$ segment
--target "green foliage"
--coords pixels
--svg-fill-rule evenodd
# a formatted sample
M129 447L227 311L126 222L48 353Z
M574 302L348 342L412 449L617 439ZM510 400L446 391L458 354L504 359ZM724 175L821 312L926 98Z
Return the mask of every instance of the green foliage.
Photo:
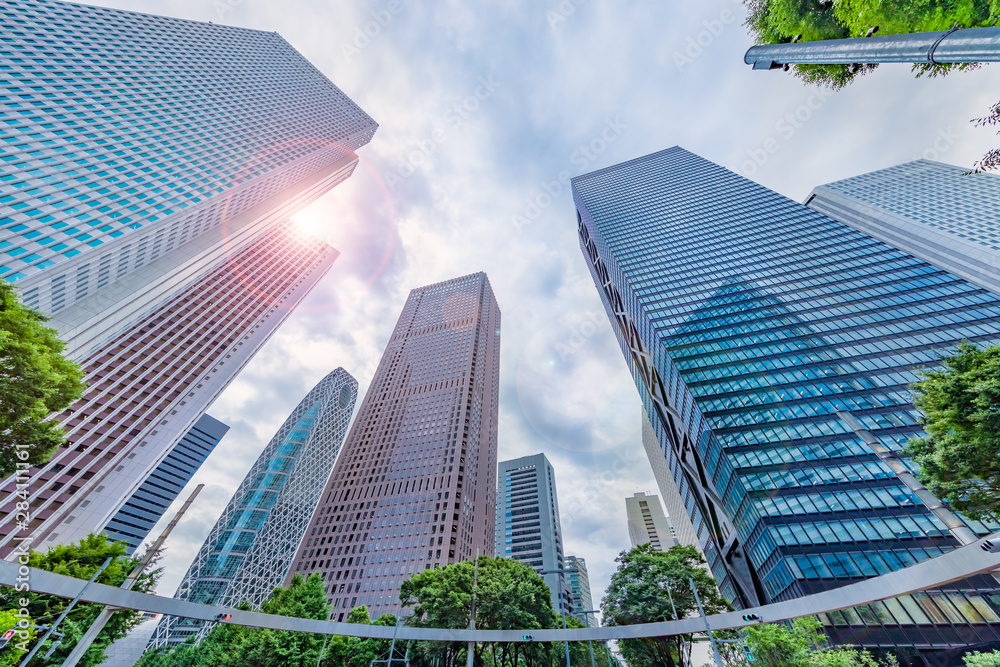
M552 609L549 589L541 578L528 566L513 560L481 556L479 560L478 583L476 590L476 627L480 629L536 629L556 627L556 617ZM404 581L400 589L400 597L404 605L413 608L413 615L407 619L408 625L419 627L450 628L468 628L471 615L474 561L465 561L421 572ZM544 662L551 647L538 644L522 644L510 643L493 646L477 646L476 664L482 664L486 651L495 664L516 664L520 655L530 666ZM461 642L437 643L415 642L410 650L416 665L429 665L435 660L443 660L444 666L463 661L466 648Z
M823 648L827 638L821 633L821 623L812 617L794 619L791 624L761 624L745 628L745 642L750 647L755 659L752 667L879 667L878 661L866 651L849 648ZM899 667L894 658L888 657L884 667Z
M186 644L164 651L146 653L136 667L316 667L324 641L323 635L243 627L227 624L218 624L199 645ZM330 610L325 594L323 580L319 574L313 574L307 580L296 574L288 588L276 588L270 599L262 605L261 612L277 615L326 620ZM324 665L334 665L324 658Z
M924 423L927 437L910 439L908 450L920 468L920 479L934 495L951 503L955 508L976 519L1000 519L1000 346L992 345L980 348L964 342L956 353L943 359L943 368L924 373L922 380L913 384L914 403L924 414Z
M0 477L5 477L14 472L17 462L37 465L46 462L56 448L66 440L58 422L45 419L52 413L64 409L83 394L83 372L78 365L62 356L63 344L57 337L56 332L43 324L48 319L19 303L14 289L8 282L0 280Z
M704 566L705 560L693 546L675 546L665 552L656 551L647 543L626 552L622 552L616 560L620 565L613 575L602 603L603 618L606 625L626 625L664 621L689 617L697 613L697 604L688 582L692 579L707 614L724 612L730 608L717 589L714 579ZM674 667L679 661L681 642L690 638L685 636L622 640L618 642L621 652L630 667Z
M36 636L36 630L26 626L34 624L30 617L23 617L19 615L17 610L11 609L0 612L0 634L16 627L21 626L10 640L4 649L0 650L0 667L14 667L20 664L22 657L27 653L27 649L33 642Z
M89 580L107 558L112 558L112 562L97 579L98 583L119 587L138 563L139 557L127 557L124 543L110 541L102 535L91 534L76 544L55 546L42 553L30 551L28 561L29 566L85 580ZM12 588L2 588L0 592L0 609L16 609L21 607L20 598L28 599L26 607L37 624L50 624L66 607L69 601L61 598L27 592L18 592ZM99 605L81 603L76 605L58 628L65 635L52 656L51 661L60 662L66 658L103 608ZM94 667L104 660L104 651L112 642L121 638L140 621L140 613L131 611L119 611L114 614L80 662L81 667ZM142 574L133 590L151 593L160 574L159 569ZM45 663L37 656L32 661L30 667L39 667ZM39 653L43 656L50 646L47 642Z
M371 639L338 636L331 638L323 658L322 667L368 667L372 660L383 660L387 658L392 644L391 640ZM365 606L358 606L353 609L347 619L347 623L369 624L369 612ZM384 614L370 624L382 626L392 626L396 624L396 617L391 614ZM405 646L399 641L393 657L400 660L405 659Z
M963 659L966 667L1000 667L1000 650L995 650L989 653L973 652L965 655Z
M820 630L822 625L812 617L796 619L790 627L782 624L762 624L750 626L746 629L746 642L755 657L755 667L782 667L808 664L809 655L825 643L826 638Z

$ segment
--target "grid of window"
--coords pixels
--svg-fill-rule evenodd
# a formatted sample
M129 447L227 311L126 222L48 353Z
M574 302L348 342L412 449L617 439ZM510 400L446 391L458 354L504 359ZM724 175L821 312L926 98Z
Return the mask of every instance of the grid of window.
M332 617L342 622L354 606L366 605L373 616L398 612L401 582L415 572L488 553L493 547L499 369L500 311L485 274L479 273L412 290L407 300L308 531L296 555L290 577L296 573L321 572L333 608Z
M837 584L809 580L794 558L823 544L824 562L840 562L837 570L858 578L868 576L851 557L861 543L879 551L939 553L957 545L937 521L885 468L835 412L848 410L881 441L896 449L922 430L906 389L920 369L936 365L940 354L965 339L983 343L1000 341L1000 297L766 189L682 149L674 148L573 179L581 246L650 415L657 438L711 566L728 598L746 603L754 598L754 577L770 599L783 600ZM749 579L721 548L736 532L754 571ZM822 518L814 530L794 530L792 522ZM980 534L996 527L970 524Z
M127 543L130 554L136 550L184 487L229 429L226 425L204 414L182 438L123 506L105 528L104 533L110 539Z
M50 0L22 0L0 8L0 277L22 283L27 303L53 313L332 164L370 140L377 124L277 34ZM69 291L62 282L72 279Z
M357 396L357 380L339 367L323 379L303 399L264 449L223 511L182 581L175 598L206 604L233 606L246 602L257 607L283 582L296 549L302 538L345 437ZM200 640L211 628L211 624L191 619L164 617L149 644L154 647L183 642L195 634Z
M926 160L919 160L852 177L822 186L826 190L848 197L853 201L921 223L993 250L1000 250L1000 176L986 172L970 173L968 169Z
M154 468L133 470L134 462L161 455L161 447L172 446L189 427L175 433L174 420L194 409L191 425L227 383L228 370L242 367L298 302L328 269L336 255L328 244L300 233L294 223L287 222L273 228L218 267L207 272L191 286L93 353L85 365L87 388L84 396L59 416L69 442L44 465L30 470L35 492L29 533L36 548L61 542L74 535L101 531L114 514L93 513L102 500L119 509L131 492L136 478L144 478ZM0 556L11 552L15 538L27 537L11 523L0 525ZM8 513L18 501L14 476L4 480L0 508ZM254 275L252 285L245 278Z
M565 568L562 536L553 468L544 453L500 462L498 466L498 481L494 555L511 558L532 567L537 571L553 571ZM550 589L554 609L569 608L571 595L565 585L566 577L558 574L542 575ZM563 591L564 605L560 601L560 591Z

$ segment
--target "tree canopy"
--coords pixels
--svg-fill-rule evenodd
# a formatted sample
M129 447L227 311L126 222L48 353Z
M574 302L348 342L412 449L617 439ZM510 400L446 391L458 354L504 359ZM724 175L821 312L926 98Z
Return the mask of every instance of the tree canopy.
M688 580L692 580L707 614L720 613L731 608L719 592L701 554L692 546L675 546L665 552L657 551L647 543L620 554L616 560L620 564L612 577L601 606L605 625L628 625L681 619L698 614L697 604ZM618 641L622 656L631 667L675 667L680 661L681 644L690 636L665 637L622 640Z
M925 372L921 380L913 384L914 403L924 414L926 437L910 439L907 449L920 469L920 479L932 493L974 519L1000 519L1000 346L978 347L970 343L963 343L954 354L943 358L941 369Z
M44 552L30 551L28 561L29 566L85 580L89 580L109 556L113 560L96 581L111 586L120 586L139 562L139 557L127 557L124 543L110 541L102 535L91 534L76 544L57 545ZM11 588L0 588L0 609L20 609L20 598L28 598L27 610L36 624L49 624L65 609L69 601L62 598L28 592L18 592ZM57 629L65 635L50 659L59 663L66 658L103 608L97 604L78 603ZM121 638L140 621L140 612L118 610L112 617L80 662L81 667L93 667L105 660L105 649L114 641ZM160 573L159 569L143 574L133 588L139 592L152 592ZM45 663L41 658L51 645L49 640L27 667L40 667Z
M822 634L820 622L811 617L794 619L790 625L780 624L759 624L745 629L745 642L754 655L753 667L880 667L880 663L867 651L845 647L825 648L826 636ZM882 665L886 667L898 667L897 661L890 655Z
M58 422L46 418L53 413L62 410L83 394L83 372L79 366L62 355L63 345L54 330L44 325L46 317L20 304L13 286L0 279L0 477L6 477L15 471L17 462L33 465L44 463L65 439Z
M519 629L528 630L562 627L562 619L552 608L550 592L543 579L530 567L514 560L481 556L478 560L478 582L475 588L476 629ZM399 593L404 606L412 609L412 614L405 621L409 626L464 629L468 627L471 614L475 561L465 561L418 573L403 583ZM515 643L477 644L474 658L476 667L524 666L529 667L565 663L565 643L522 642ZM410 645L410 665L452 667L463 664L467 646L460 642L416 642ZM590 646L584 642L572 642L569 647L571 664L590 665ZM609 655L601 644L594 646L594 660L597 667L609 667ZM583 623L568 614L566 627L583 627Z

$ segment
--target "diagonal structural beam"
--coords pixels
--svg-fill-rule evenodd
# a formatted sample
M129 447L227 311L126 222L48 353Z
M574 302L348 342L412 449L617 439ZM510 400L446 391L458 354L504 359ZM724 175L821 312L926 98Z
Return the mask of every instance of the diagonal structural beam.
M706 617L654 623L594 628L509 630L433 629L401 626L398 630L398 640L480 642L522 642L527 633L537 642L578 641L602 641L704 632L706 619L712 630L741 628L761 621L743 621L744 615L755 615L765 622L781 621L843 609L933 588L1000 568L1000 533L986 540L982 540L907 568L839 588L788 601ZM296 618L205 605L97 584L88 586L86 581L0 560L0 585L13 586L27 582L32 592L67 598L79 597L83 601L129 609L214 622L218 614L231 614L231 623L250 627L369 638L391 639L396 628L390 626L375 626Z
M755 69L773 69L795 64L870 64L893 63L925 63L930 64L996 62L1000 61L1000 27L987 27L931 32L803 42L752 46L745 55L745 62Z

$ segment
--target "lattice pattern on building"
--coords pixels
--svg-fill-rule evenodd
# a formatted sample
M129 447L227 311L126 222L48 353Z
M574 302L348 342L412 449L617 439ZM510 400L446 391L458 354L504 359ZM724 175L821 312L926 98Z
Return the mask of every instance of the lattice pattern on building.
M329 374L309 392L285 421L260 455L229 502L196 556L174 597L200 603L233 607L247 601L256 609L282 584L344 441L357 397L357 381L341 367ZM164 617L149 644L154 647L183 642L193 635L200 640L212 626L197 620Z

